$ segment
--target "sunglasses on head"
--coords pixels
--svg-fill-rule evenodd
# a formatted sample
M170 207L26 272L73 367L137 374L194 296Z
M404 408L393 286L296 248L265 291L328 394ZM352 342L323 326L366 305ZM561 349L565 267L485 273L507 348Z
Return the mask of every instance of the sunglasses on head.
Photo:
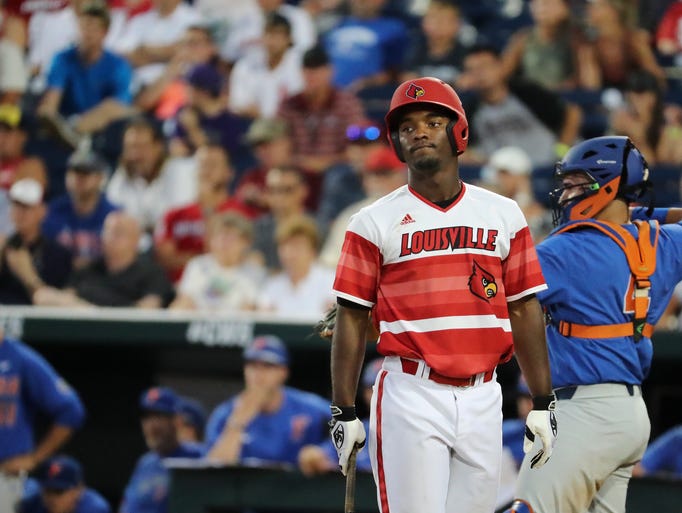
M347 140L353 142L361 141L366 142L370 142L378 140L381 135L381 130L375 126L367 126L351 125L347 127L346 134Z

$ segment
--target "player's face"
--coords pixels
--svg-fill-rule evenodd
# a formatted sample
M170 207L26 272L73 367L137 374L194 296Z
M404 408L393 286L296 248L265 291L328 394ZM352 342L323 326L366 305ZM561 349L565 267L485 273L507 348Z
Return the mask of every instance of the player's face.
M175 416L163 413L147 412L142 417L141 422L143 434L147 447L152 451L158 452L162 454L166 453L174 447L177 443L177 436Z
M447 160L452 158L452 149L445 130L451 118L442 113L431 110L413 110L407 112L403 115L398 128L400 142L406 162L410 168L418 171L431 172L438 171Z
M564 176L561 180L561 184L562 192L559 198L559 204L562 205L574 198L582 195L586 191L587 191L592 183L588 176L583 173L572 173Z
M44 490L42 494L43 502L46 508L49 513L72 513L76 510L76 506L82 492L82 487L76 487L65 490Z
M244 368L245 384L247 389L264 389L273 392L279 389L284 383L288 376L288 371L287 367L258 361L250 361L245 364Z

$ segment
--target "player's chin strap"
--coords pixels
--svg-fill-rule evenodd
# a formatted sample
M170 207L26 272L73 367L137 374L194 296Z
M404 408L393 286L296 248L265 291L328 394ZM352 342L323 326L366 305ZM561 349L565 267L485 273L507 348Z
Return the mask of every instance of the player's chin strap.
M628 231L621 226L610 222L591 220L583 220L569 223L553 232L553 235L579 228L589 227L596 229L610 237L624 252L634 280L634 314L632 323L628 323L604 325L583 325L559 320L558 328L560 333L565 336L572 336L580 338L608 338L630 336L637 342L643 337L651 338L654 326L646 322L650 301L651 276L654 272L656 267L656 252L660 227L656 221L649 222L635 221L639 233L637 239ZM653 243L651 239L651 222L655 229Z

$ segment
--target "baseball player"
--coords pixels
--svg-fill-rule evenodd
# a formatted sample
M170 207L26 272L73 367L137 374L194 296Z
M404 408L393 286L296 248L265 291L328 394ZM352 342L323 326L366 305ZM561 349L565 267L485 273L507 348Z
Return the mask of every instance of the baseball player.
M359 211L349 222L334 285L339 310L332 340L332 436L344 475L352 447L365 444L365 430L355 413L354 400L365 349L370 308L380 331L377 351L386 357L375 384L370 417L369 449L381 513L448 512L489 513L494 510L499 478L502 446L501 389L495 378L497 365L509 359L514 349L535 401L527 420L528 434L539 442L532 457L535 467L542 466L551 455L556 429L541 308L534 294L546 288L526 221L516 202L459 180L457 156L467 147L468 125L458 94L443 81L428 77L405 82L394 91L386 121L391 147L408 166L408 183Z
M522 465L517 486L517 499L510 511L529 513L623 513L625 509L627 487L634 466L642 457L649 437L650 424L640 385L649 372L652 356L651 332L671 298L675 286L682 278L682 226L678 224L659 225L656 221L630 223L629 203L642 202L651 186L646 160L627 137L608 136L587 140L573 147L555 169L560 188L553 191L558 228L538 246L538 255L549 289L537 293L548 317L547 335L554 391L557 399L556 416L561 428L561 437L548 464L537 472L529 471L530 461L527 455ZM653 217L664 220L665 210L656 210ZM632 215L641 216L647 209L638 209Z
M61 378L44 358L20 341L5 336L4 331L0 326L0 512L11 512L23 494L25 476L60 448L82 424L85 416L84 408L76 392ZM34 417L39 413L47 416L51 425L40 440L34 443Z

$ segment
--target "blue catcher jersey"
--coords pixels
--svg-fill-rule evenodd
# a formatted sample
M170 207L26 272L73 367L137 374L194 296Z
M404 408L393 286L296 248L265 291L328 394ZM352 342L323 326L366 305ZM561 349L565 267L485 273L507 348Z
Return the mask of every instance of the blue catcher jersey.
M633 336L594 339L561 336L558 330L559 320L584 325L607 325L631 322L634 310L633 281L625 254L611 238L595 229L587 228L549 236L538 246L537 253L549 288L536 294L552 321L546 329L553 388L568 386L612 382L639 385L649 372L652 356L652 342L647 336L635 343ZM656 269L651 278L650 302L647 317L648 324L655 324L661 317L671 297L674 287L682 278L682 226L678 224L661 225L656 256ZM625 225L626 229L636 237L638 232L635 225Z
M20 341L4 338L0 343L0 462L15 456L31 452L34 447L34 417L39 412L47 416L51 423L76 429L84 422L84 408L77 394L55 371L42 356Z

